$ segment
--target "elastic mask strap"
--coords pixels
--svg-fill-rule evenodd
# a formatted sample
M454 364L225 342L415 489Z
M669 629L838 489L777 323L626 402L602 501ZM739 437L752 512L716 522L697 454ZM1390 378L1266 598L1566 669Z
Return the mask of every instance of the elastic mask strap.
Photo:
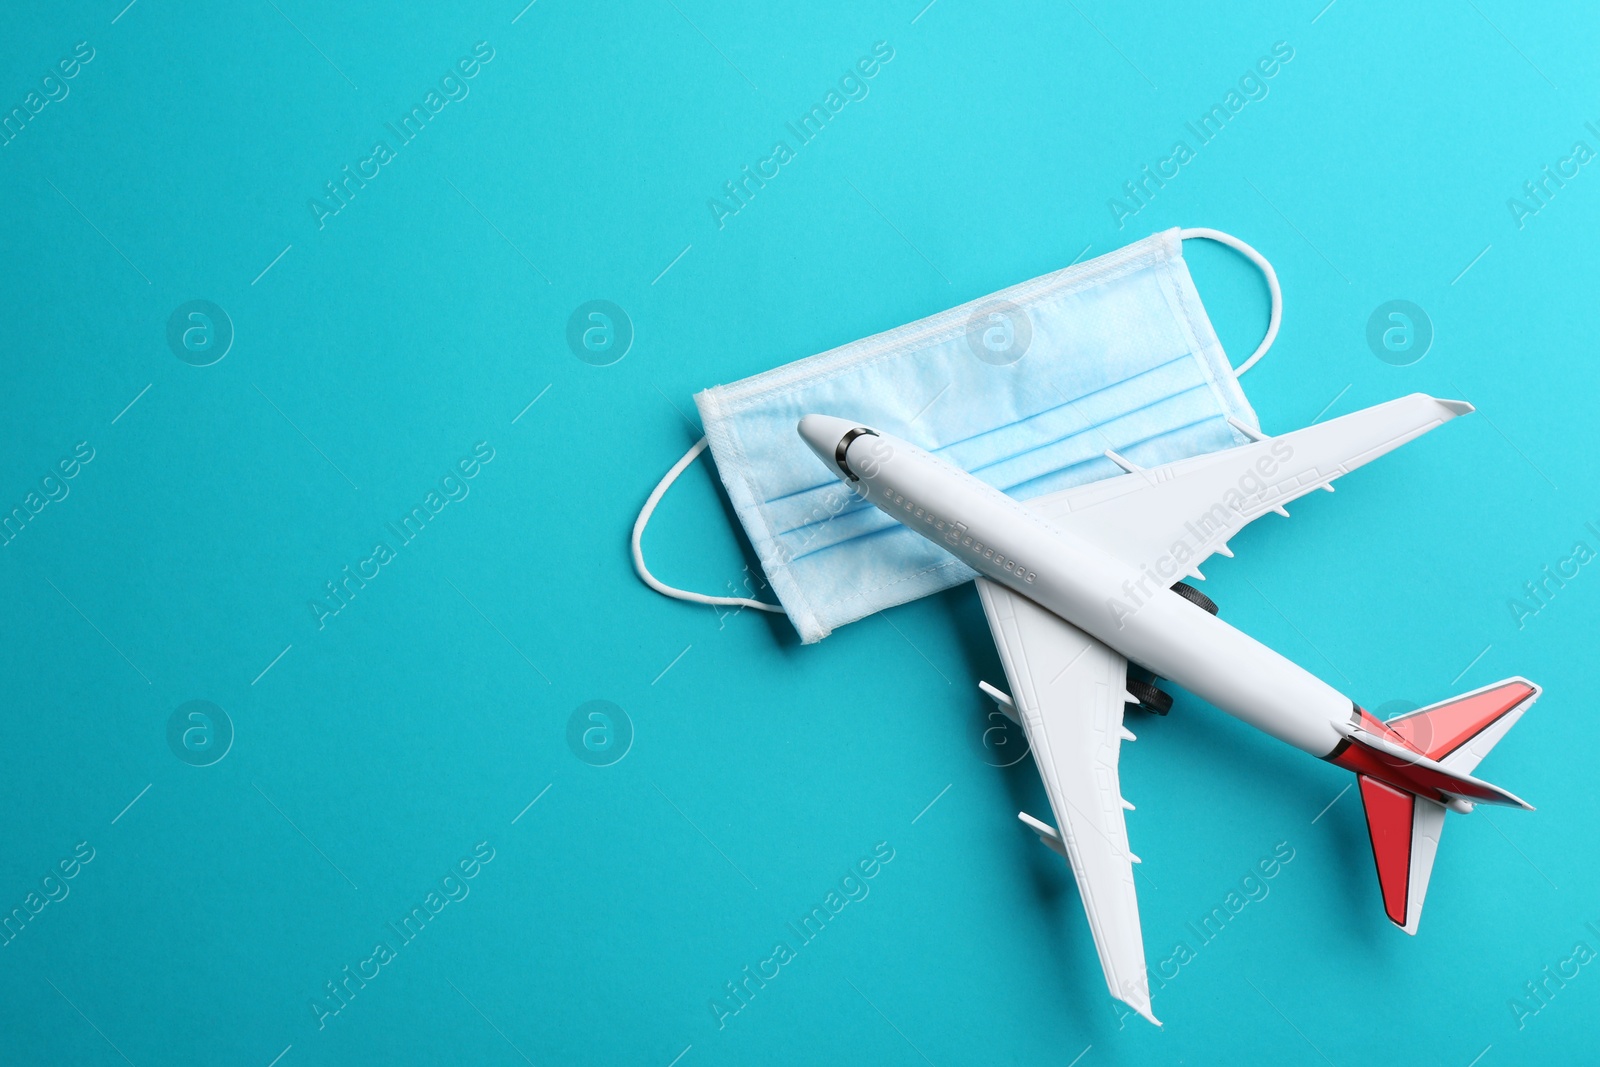
M1271 301L1271 308L1269 324L1264 338L1251 356L1235 369L1236 376L1241 376L1257 363L1272 345L1279 331L1282 311L1282 296L1278 278L1274 269L1267 259L1247 243L1227 233L1209 228L1187 228L1180 230L1180 239L1198 238L1212 240L1232 248L1246 256L1263 272L1268 285Z
M669 471L650 494L636 520L632 534L632 558L636 572L647 585L661 594L678 599L702 604L747 607L781 614L785 611L781 606L747 598L706 595L669 586L655 578L650 572L644 560L641 547L642 535L657 505L666 492L681 474L707 447L708 439L702 436Z

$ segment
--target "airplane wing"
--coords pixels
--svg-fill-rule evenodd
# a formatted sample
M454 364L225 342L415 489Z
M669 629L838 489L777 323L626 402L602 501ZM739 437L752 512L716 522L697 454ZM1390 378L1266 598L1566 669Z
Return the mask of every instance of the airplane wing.
M1105 479L1027 502L1063 531L1083 537L1134 566L1147 567L1169 585L1188 575L1199 577L1199 566L1216 551L1231 556L1226 542L1252 520L1271 510L1287 515L1283 505L1321 487L1332 491L1331 481L1473 408L1465 402L1442 400L1418 393L1286 434L1231 449Z
M1152 1013L1132 864L1138 861L1129 848L1119 781L1117 764L1122 739L1134 737L1123 726L1127 663L1121 655L1046 609L981 576L976 584L1011 687L1012 701L1043 779L1059 832L1024 814L1020 816L1049 846L1067 857L1075 877L1111 994L1159 1025Z

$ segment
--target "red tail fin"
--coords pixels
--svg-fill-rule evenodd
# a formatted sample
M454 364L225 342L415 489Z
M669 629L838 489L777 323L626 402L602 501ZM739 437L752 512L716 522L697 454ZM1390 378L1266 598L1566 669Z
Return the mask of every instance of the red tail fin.
M1356 771L1387 916L1409 933L1415 934L1447 806L1470 810L1461 800L1522 804L1514 796L1470 776L1470 772L1541 693L1538 686L1516 677L1383 723L1363 711L1346 747L1331 760Z
M1408 904L1412 889L1414 859L1425 858L1414 855L1417 832L1417 807L1424 804L1424 821L1442 823L1443 806L1423 799L1366 775L1358 775L1359 783L1386 913L1392 921L1403 928L1410 926ZM1433 857L1429 847L1416 893L1419 912ZM1438 834L1435 830L1430 843L1436 847Z
M1396 718L1385 724L1404 744L1457 770L1469 773L1540 693L1539 687L1523 678L1513 678ZM1469 754L1475 755L1469 765L1462 766Z

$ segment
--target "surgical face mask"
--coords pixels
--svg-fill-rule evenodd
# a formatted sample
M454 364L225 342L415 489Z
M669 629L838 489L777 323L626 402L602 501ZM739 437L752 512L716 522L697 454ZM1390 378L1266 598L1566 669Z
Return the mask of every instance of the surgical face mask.
M702 603L785 612L807 644L846 623L972 579L975 572L862 499L817 461L795 430L802 415L817 412L858 420L910 441L1022 500L1123 472L1113 454L1143 468L1246 443L1258 422L1235 378L1262 357L1278 331L1282 299L1272 266L1247 244L1212 229L1172 229L1093 260L1041 277L911 324L694 396L706 433L659 483L639 515L632 537L635 567L646 584L667 595ZM643 563L641 536L661 495L708 444L726 491L779 603L687 592L658 581ZM1224 354L1181 255L1184 238L1210 238L1238 249L1263 270L1273 299L1265 340L1235 372Z

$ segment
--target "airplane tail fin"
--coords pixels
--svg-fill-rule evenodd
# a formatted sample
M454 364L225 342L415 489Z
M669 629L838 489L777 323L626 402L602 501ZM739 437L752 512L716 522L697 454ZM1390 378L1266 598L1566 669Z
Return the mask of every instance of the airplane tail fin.
M1409 934L1416 932L1447 808L1470 812L1473 801L1528 806L1508 793L1470 776L1473 769L1538 697L1541 688L1525 679L1512 678L1382 723L1365 714L1351 735L1350 760L1337 760L1356 769L1387 917Z
M1400 736L1404 743L1459 774L1469 774L1541 694L1540 686L1520 677L1514 677L1390 720L1384 725Z

